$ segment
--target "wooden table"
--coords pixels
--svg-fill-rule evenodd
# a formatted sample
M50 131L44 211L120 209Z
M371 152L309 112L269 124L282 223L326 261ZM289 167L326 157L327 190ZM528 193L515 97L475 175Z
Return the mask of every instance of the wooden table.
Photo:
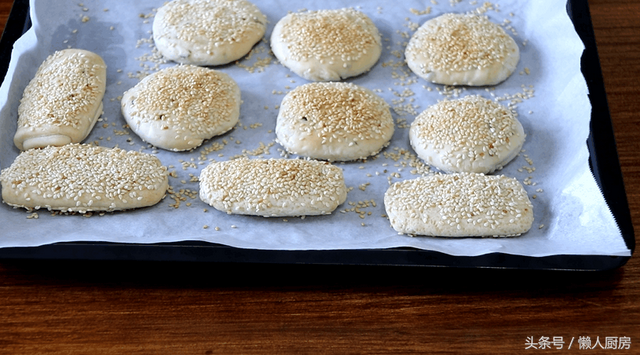
M458 353L499 354L570 352L640 354L640 260L635 256L622 268L605 272L562 272L364 267L263 266L215 264L210 265L140 262L0 261L0 354L64 353L69 354L121 354L144 353L172 354L253 353ZM636 232L640 229L640 5L638 0L589 0L627 194ZM587 337L605 346L607 336L619 342L631 341L628 350L579 350L579 338ZM552 349L525 350L528 338L538 344L543 337L548 337ZM4 27L12 2L4 0L0 2L0 28ZM562 350L555 350L554 339L564 342Z

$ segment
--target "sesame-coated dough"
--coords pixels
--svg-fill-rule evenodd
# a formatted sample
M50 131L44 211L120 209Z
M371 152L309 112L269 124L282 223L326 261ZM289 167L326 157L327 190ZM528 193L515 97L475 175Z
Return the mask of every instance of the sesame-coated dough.
M361 74L371 69L380 57L381 51L381 39L377 28L371 19L363 13L349 8L333 10L322 10L297 13L291 13L282 18L275 26L271 36L271 47L274 54L279 61L298 75L310 81L336 81Z
M371 90L351 83L335 82L316 82L299 86L287 94L283 99L276 123L277 140L290 153L312 158L333 161L346 161L363 159L375 154L388 145L394 131L394 124L388 104Z
M400 233L414 235L450 237L503 237L518 236L528 231L533 223L533 207L522 185L515 179L499 175L487 175L472 173L462 173L458 174L439 174L395 183L389 187L384 197L385 208L393 228Z
M438 84L480 86L498 84L510 76L515 70L520 57L518 45L501 27L491 21L485 16L470 14L458 14L448 13L427 21L417 30L411 38L405 50L405 55L408 66L414 73L428 81Z
M496 102L474 95L460 99L443 101L431 106L417 116L411 125L409 136L411 145L418 156L428 164L446 172L463 172L490 173L500 169L517 156L523 145L526 137L522 125L511 110Z
M239 59L246 55L256 43L262 39L266 30L267 19L257 6L247 0L173 0L160 7L155 16L152 29L154 42L159 51L165 58L179 63L206 66L214 66L226 64Z
M242 158L234 160L210 163L200 174L200 199L218 210L231 214L255 215L264 217L322 215L330 214L346 200L347 190L344 180L342 169L326 162L296 159L253 159Z
M173 151L189 150L200 146L204 140L229 131L239 121L241 98L240 88L232 78L223 72L207 68L190 65L179 65L164 69L146 77L134 87L124 93L121 102L121 106L124 117L131 129L145 141L161 148Z
M21 150L43 147L50 145L59 146L70 143L77 143L83 141L88 135L102 113L103 106L102 101L106 87L106 64L100 56L92 52L79 49L65 49L51 54L41 65L33 78L25 88L18 110L18 127L14 137L14 144Z
M149 154L133 151L126 151L122 149L72 143L59 147L50 146L45 148L31 149L20 154L11 165L0 173L0 182L2 186L2 196L4 203L12 206L35 210L42 208L67 212L113 211L144 207L156 204L163 198L168 187L168 172L158 158Z

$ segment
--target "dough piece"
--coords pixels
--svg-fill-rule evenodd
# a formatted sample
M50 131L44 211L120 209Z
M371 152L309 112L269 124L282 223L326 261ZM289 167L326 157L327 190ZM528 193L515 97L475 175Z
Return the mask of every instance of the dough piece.
M502 176L467 173L441 175L440 174L394 183L386 192L384 198L386 212L394 229L400 233L415 235L454 237L478 236L483 237L499 237L518 236L530 229L533 222L533 207L522 185L516 179Z
M70 143L77 143L82 141L87 137L102 113L103 105L102 101L106 88L106 64L100 56L92 52L79 49L65 49L52 54L41 64L34 77L25 88L18 110L18 126L14 139L14 144L21 150L43 147L50 145L59 146Z
M189 65L180 65L164 69L144 78L135 86L124 93L121 103L122 112L131 129L145 141L161 148L173 151L189 150L200 146L204 140L231 130L239 119L241 100L240 89L234 80L225 73L207 68Z
M68 212L112 211L136 208L154 205L163 198L168 187L168 175L167 170L156 157L149 154L119 149L72 143L59 147L50 146L40 149L32 149L21 153L10 166L0 172L0 181L2 185L2 197L6 204L31 210L43 208Z
M206 66L214 66L226 64L239 59L246 55L258 41L262 39L265 33L267 20L265 15L251 2L244 0L173 0L159 8L154 18L152 29L154 42L159 51L165 58L179 63Z
M333 161L347 161L366 158L377 153L388 144L394 132L394 124L388 104L380 97L370 90L350 83L332 82L318 82L305 84L294 89L284 97L277 119L276 128L277 141L286 148L288 152L312 158Z
M377 28L370 18L363 13L349 8L334 10L322 10L298 13L291 13L282 18L275 26L271 36L271 47L274 54L281 63L298 75L310 81L336 81L361 74L369 70L379 59L381 52L381 39Z
M430 82L448 85L466 85L473 86L494 85L503 81L511 75L515 70L520 57L518 45L501 27L491 21L485 16L469 14L456 14L448 13L427 21L412 36L405 50L405 55L408 66L415 74Z
M428 108L416 117L410 128L409 136L411 145L419 157L428 164L446 172L465 172L490 173L501 168L517 156L523 146L526 136L521 124L509 109L493 101L477 96L469 96L464 98L450 101L442 101Z
M222 162L213 162L200 173L200 199L218 210L232 214L256 215L265 217L321 215L329 214L346 200L347 188L340 168L325 162L296 159L249 159L243 158Z

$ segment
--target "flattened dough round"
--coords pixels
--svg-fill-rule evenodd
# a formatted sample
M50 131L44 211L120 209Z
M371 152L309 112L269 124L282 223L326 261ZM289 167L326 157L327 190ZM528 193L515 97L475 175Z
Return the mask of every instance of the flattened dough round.
M384 197L385 209L393 228L400 233L415 235L453 237L496 237L517 236L528 231L533 223L533 207L522 184L515 179L499 175L488 175L472 173L458 173L454 174L440 174L397 182L390 186Z
M225 73L212 69L190 65L178 65L178 66L166 68L146 77L135 86L124 93L121 103L122 112L131 129L145 141L160 148L175 151L189 150L198 147L205 140L229 131L239 120L241 97L240 89L234 80Z
M503 81L511 75L516 68L520 57L518 45L501 27L491 21L485 16L470 14L458 14L448 13L426 21L412 36L405 50L405 58L410 69L417 75L430 82L448 85L462 85L475 86L494 85Z
M79 143L87 137L102 113L103 106L102 102L106 87L106 64L98 54L83 49L65 49L51 54L41 65L33 78L25 89L18 110L18 128L14 137L14 143L21 150L44 147L49 145L58 146L70 143Z
M277 140L288 152L312 158L333 161L347 161L366 158L377 153L388 144L394 132L394 124L388 104L384 100L369 89L351 83L335 82L316 82L299 86L287 94L282 101L276 124L276 132Z
M265 33L267 20L265 15L251 2L244 0L173 0L159 8L155 16L152 29L155 44L159 51L165 58L179 63L206 66L215 66L229 63L246 55L257 42L261 40Z
M310 81L336 81L361 74L369 70L379 59L381 52L381 39L377 28L371 19L363 13L349 8L333 10L322 10L297 13L291 13L282 18L275 26L271 36L271 47L274 54L281 63L298 75Z
M218 210L232 214L256 215L265 217L321 215L329 214L346 200L347 192L342 169L327 162L297 159L250 159L242 158L223 162L213 162L200 173L200 199Z
M526 137L522 126L512 111L496 102L472 94L462 99L442 101L428 108L416 117L410 128L409 136L411 145L419 157L428 164L446 172L463 172L490 173L501 168L518 155L523 145Z
M31 149L21 153L8 168L4 169L0 174L3 201L8 205L25 208L29 210L44 208L69 212L109 211L130 209L151 206L162 200L168 187L168 171L154 155L133 151L126 151L122 149L72 143L60 147L50 146L40 149Z

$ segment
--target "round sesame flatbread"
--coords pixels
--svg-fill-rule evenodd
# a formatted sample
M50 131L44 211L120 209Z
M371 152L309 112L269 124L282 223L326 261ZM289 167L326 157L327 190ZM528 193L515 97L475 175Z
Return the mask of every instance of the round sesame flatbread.
M234 160L210 163L200 174L200 199L220 211L230 214L239 214L272 217L323 215L331 213L346 200L347 190L344 180L342 169L326 162L297 159L253 159L242 158Z
M241 92L235 81L225 73L212 69L190 65L178 65L178 66L166 68L146 77L135 86L124 93L121 102L122 112L131 129L145 141L157 147L173 151L183 151L197 148L205 140L229 131L238 122L241 103Z
M350 8L333 10L322 10L288 14L276 23L270 40L273 53L282 64L298 75L310 81L335 81L359 75L371 69L380 57L381 51L381 40L378 30L372 20L363 13Z
M165 58L179 63L206 66L214 66L226 64L239 59L246 55L256 43L262 39L266 30L267 17L251 2L244 0L173 0L159 8L154 18L152 30L155 44L159 51Z
M106 87L106 64L98 54L86 50L76 49L65 49L51 54L39 67L34 77L25 88L18 110L18 127L14 137L14 144L21 150L44 147L49 145L58 146L70 143L77 143L83 141L89 134L102 113L103 107L103 99Z
M11 165L0 173L0 182L2 186L2 196L4 203L12 206L35 210L42 208L67 212L116 211L151 206L156 204L164 197L168 187L168 172L157 157L149 154L117 148L109 148L84 144L71 143L60 147L50 146L39 149L32 149L22 152Z
M277 141L290 153L312 158L333 161L346 161L364 159L375 154L388 145L394 131L394 124L388 104L371 90L351 83L333 82L316 82L299 86L290 92L283 98L277 119L276 126Z
M400 233L412 235L450 237L509 237L518 236L530 230L533 222L533 207L527 193L518 180L500 175L488 175L472 173L458 173L454 174L440 174L397 182L391 185L384 196L385 209L394 230Z
M463 172L490 173L500 169L517 156L522 148L526 137L522 125L511 110L496 102L474 95L460 99L443 101L431 106L417 116L411 125L409 136L411 145L419 157L426 163L444 172Z
M520 55L518 46L514 39L510 36L499 26L491 21L485 16L470 14L458 14L448 13L426 21L412 36L405 50L405 58L410 69L417 75L430 82L448 85L463 85L474 86L495 85L505 80L514 72L519 61Z

